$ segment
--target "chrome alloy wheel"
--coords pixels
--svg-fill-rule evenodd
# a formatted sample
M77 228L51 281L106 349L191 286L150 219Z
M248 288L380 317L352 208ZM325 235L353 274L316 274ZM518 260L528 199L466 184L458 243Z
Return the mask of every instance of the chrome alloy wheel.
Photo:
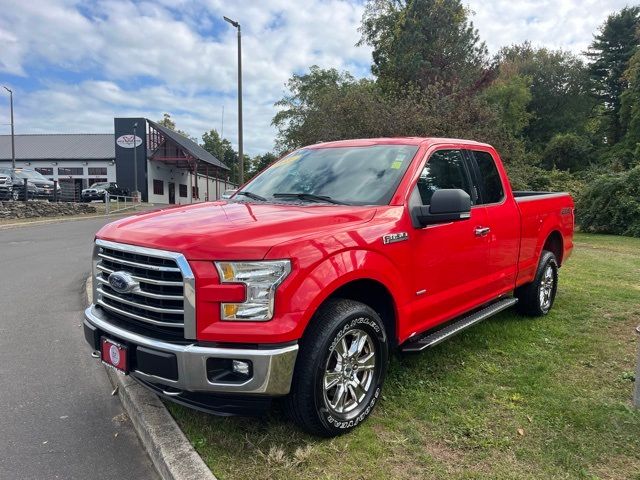
M552 265L547 265L540 283L539 292L539 296L540 308L545 311L549 310L551 306L553 299L554 281L555 283L554 271Z
M335 344L328 357L323 380L325 405L331 410L339 414L349 413L361 405L367 394L372 387L376 362L376 353L373 340L365 331L355 328L346 332Z

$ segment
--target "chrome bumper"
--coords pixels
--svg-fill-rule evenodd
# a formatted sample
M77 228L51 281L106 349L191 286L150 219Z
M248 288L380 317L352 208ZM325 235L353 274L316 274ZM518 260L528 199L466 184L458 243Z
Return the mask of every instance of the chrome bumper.
M141 346L154 350L174 354L177 360L178 380L171 380L135 370L130 374L147 382L164 385L173 389L195 392L226 393L264 395L285 395L289 392L298 349L298 344L272 349L249 349L214 347L206 347L193 344L187 345L178 345L146 337L129 331L109 323L106 316L92 305L85 310L85 323L113 338L123 340L128 344ZM251 361L253 366L253 377L243 383L229 382L211 382L207 377L207 358L238 359Z

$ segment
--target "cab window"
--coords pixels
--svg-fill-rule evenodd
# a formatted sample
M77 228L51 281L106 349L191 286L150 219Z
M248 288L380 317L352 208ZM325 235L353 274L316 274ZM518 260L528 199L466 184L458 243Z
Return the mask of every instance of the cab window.
M482 192L482 203L485 204L499 203L504 197L504 191L501 179L494 160L490 153L481 151L472 151L477 164L480 177L480 185Z
M473 198L470 179L466 169L463 156L461 150L441 150L433 153L421 173L417 185L418 192L423 205L429 205L433 194L436 190L443 189L460 189L465 191Z

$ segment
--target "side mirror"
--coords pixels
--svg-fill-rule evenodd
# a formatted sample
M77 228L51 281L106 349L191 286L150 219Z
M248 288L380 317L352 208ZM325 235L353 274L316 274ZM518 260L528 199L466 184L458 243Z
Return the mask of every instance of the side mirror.
M441 189L434 192L431 199L431 204L427 206L417 206L413 208L413 214L415 218L421 226L425 226L433 224L444 223L469 219L471 215L471 200L469 195L464 191L460 189Z

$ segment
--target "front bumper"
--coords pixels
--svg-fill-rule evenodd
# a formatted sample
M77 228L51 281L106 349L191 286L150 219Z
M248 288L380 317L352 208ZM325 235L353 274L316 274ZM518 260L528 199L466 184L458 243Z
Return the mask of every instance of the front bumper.
M134 366L130 374L145 383L157 386L168 395L179 396L181 391L203 393L279 396L289 393L294 368L298 350L297 344L273 348L243 348L211 347L194 344L176 344L143 336L110 323L103 312L91 305L85 312L85 319L84 323L85 337L94 350L99 350L99 340L103 336L125 343L129 348L130 355L138 355L142 353L148 358L155 355L161 364L171 362L171 375L164 377L139 365L147 362L136 362L135 358L129 363ZM249 361L252 365L252 373L250 379L240 382L230 382L212 381L208 378L207 359L225 359Z

